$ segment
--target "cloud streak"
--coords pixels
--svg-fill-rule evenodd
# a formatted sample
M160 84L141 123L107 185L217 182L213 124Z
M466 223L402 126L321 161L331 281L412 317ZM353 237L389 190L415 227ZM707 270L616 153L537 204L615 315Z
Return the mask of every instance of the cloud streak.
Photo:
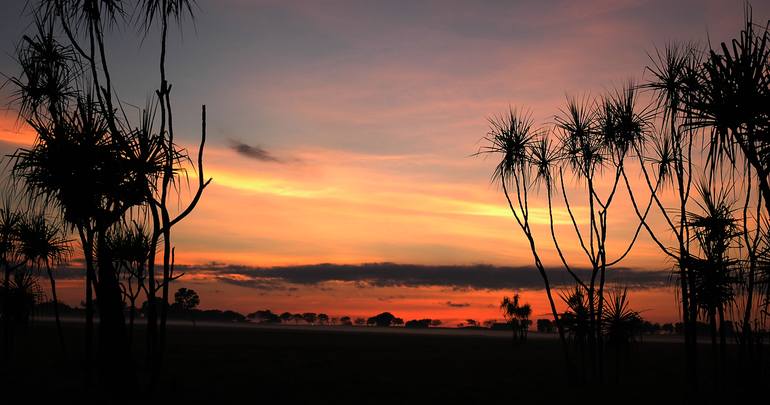
M353 283L361 288L376 287L442 287L460 290L542 290L542 281L538 272L530 266L510 267L501 267L486 265L456 266L439 266L384 263L368 263L356 265L328 264L276 267L267 268L236 265L228 265L180 266L180 270L190 273L207 273L218 280L259 289L285 289L287 285L302 286L318 286L325 283L334 282ZM607 284L625 286L635 289L662 287L670 284L670 271L646 271L623 268L618 268L607 272ZM565 271L557 269L547 270L551 284L554 288L565 288L574 285L571 276ZM575 271L582 279L590 278L590 269L576 269ZM462 305L447 301L448 306Z
M284 160L278 158L265 149L258 145L250 145L238 140L230 139L230 145L231 149L242 156L255 160L263 162L276 163L284 163Z

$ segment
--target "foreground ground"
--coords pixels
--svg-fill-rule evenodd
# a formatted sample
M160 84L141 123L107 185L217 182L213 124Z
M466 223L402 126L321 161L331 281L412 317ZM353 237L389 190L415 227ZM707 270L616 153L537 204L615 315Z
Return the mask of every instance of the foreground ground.
M168 354L160 389L152 397L171 399L250 399L254 402L277 403L273 398L319 403L385 403L426 402L513 403L524 398L529 403L554 403L565 399L580 404L589 390L571 385L564 372L562 353L557 339L533 338L523 344L514 345L507 334L454 331L435 333L372 333L371 328L350 328L346 330L320 327L310 328L283 327L271 328L175 324L170 326ZM5 391L26 395L82 398L82 324L66 322L67 353L61 356L52 322L37 322L17 336L10 365L4 379ZM618 359L611 355L607 382L594 388L610 403L680 403L683 378L680 343L646 341L633 346ZM149 394L127 386L127 393L145 399ZM142 352L136 350L138 368L142 368ZM141 329L136 341L142 341Z

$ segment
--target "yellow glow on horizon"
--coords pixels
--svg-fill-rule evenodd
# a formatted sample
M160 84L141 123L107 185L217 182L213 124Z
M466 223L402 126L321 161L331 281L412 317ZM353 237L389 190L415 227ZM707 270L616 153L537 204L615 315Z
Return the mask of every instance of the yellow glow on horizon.
M271 194L287 197L306 198L330 197L336 190L332 187L327 187L316 189L306 188L304 184L295 183L276 178L270 178L254 176L244 176L222 169L217 168L213 169L209 169L206 174L216 180L216 184L233 189L247 192Z

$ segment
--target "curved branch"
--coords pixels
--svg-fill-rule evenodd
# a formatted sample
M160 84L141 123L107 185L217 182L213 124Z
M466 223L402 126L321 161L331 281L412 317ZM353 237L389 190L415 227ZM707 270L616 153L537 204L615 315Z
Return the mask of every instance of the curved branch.
M623 254L618 257L617 259L606 264L606 267L611 267L615 265L624 259L630 252L635 244L642 227L651 208L653 201L652 197L651 197L645 210L643 217L640 217L640 222L636 229L633 237L628 247ZM629 194L631 191L629 187ZM657 192L657 185L656 190Z
M584 288L587 288L585 284L570 267L565 258L556 237L555 233L553 216L552 203L552 196L551 189L550 180L547 180L546 183L548 199L549 218L550 230L553 241L558 254L562 263L567 271L580 286Z
M651 191L651 195L659 208L664 218L674 234L679 238L681 237L675 226L671 220L665 208L662 204L657 195L657 193L653 192L657 187L653 187L647 170L644 164L642 155L637 148L637 155L639 156L640 166L649 189ZM626 179L626 183L628 183L627 178ZM626 177L624 172L623 176ZM656 182L659 183L660 181ZM630 186L629 189L630 192Z
M640 212L630 187L630 184L624 171L622 176L629 192L630 199L631 199L634 210L638 217L650 236L653 240L665 254L677 261L679 261L679 256L672 254L658 239L654 234L651 229L647 223L646 219L642 220L643 217Z
M560 181L563 198L568 212L575 231L578 237L581 247L587 256L591 258L591 254L586 247L581 233L571 209L565 189L563 178L563 172L560 168Z
M170 228L179 222L192 212L199 201L205 188L212 182L212 177L204 181L204 175L203 156L206 139L206 106L202 105L202 130L201 141L198 152L198 173L197 173L199 182L197 191L187 208L168 223L167 227Z

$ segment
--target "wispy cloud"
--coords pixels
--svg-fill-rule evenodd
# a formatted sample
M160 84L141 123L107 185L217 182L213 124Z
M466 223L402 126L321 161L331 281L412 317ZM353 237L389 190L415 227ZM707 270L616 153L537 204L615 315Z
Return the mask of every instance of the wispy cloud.
M285 161L276 157L270 152L258 145L250 145L238 140L231 139L229 142L232 150L241 155L248 158L263 162L278 163L284 163Z

